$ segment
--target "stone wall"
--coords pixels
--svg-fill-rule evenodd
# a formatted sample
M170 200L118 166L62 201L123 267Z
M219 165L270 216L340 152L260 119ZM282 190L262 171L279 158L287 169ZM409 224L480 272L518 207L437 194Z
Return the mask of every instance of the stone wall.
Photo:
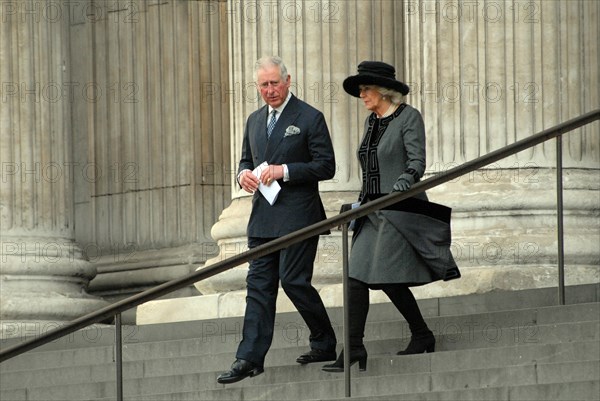
M2 170L2 247L0 320L65 322L116 300L188 273L218 251L209 230L231 198L229 116L228 45L227 22L220 19L218 10L226 5L224 1L90 1L2 0L0 4L2 100L1 112ZM170 296L198 294L192 285ZM133 322L133 315L123 320Z
M70 39L74 53L86 56L72 58L72 67L76 82L92 82L97 89L96 98L89 102L81 101L75 103L73 132L75 152L81 165L93 166L94 177L82 176L75 184L77 226L76 239L87 246L90 259L97 267L98 275L91 283L91 291L108 299L123 297L188 273L216 252L216 245L210 236L210 228L222 210L230 201L230 140L229 136L227 26L214 11L224 6L224 2L204 1L137 1L115 8L120 2L99 2L94 7L99 17L70 23ZM191 287L174 295L189 295L197 292Z
M0 0L0 160L2 167L0 214L1 232L0 307L3 335L25 324L66 321L118 299L180 276L244 250L250 198L233 184L245 118L261 104L254 86L253 62L262 55L277 54L284 58L292 76L293 92L324 112L336 150L337 170L335 177L320 186L328 215L337 214L340 205L355 199L360 187L360 173L355 154L366 112L360 102L344 93L341 84L363 59L383 60L396 66L398 76L413 87L406 101L422 111L427 131L428 177L600 106L598 48L600 3L592 0L535 1L497 0L470 2L416 0L262 1L177 1L173 0L95 1ZM456 283L425 286L416 292L419 297L488 291L498 288L525 288L556 285L555 142L548 142L430 191L430 199L453 207L453 250L465 277ZM563 139L567 283L597 282L599 275L600 148L598 122L569 134ZM211 311L222 317L243 312L245 265L172 295L190 303L203 299L183 320ZM341 238L336 231L321 240L314 279L329 306L340 303ZM155 316L162 316L156 304L147 305ZM281 310L291 307L281 298Z

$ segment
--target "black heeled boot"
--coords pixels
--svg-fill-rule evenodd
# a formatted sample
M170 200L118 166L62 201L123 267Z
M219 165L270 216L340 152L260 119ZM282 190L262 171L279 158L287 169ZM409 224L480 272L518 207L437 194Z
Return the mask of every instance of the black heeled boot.
M359 371L366 371L367 365L367 352L364 346L360 348L350 348L350 367L357 362L359 363ZM328 372L344 372L344 352L343 349L335 363L323 366L321 370Z
M411 339L406 349L397 353L397 355L402 355L417 354L425 352L434 352L436 339L433 334L428 328L426 323L423 318L418 305L409 287L403 284L392 284L381 287L405 319L409 325L411 333Z
M421 334L413 334L409 343L406 349L397 353L397 355L407 355L424 353L425 352L430 353L435 351L435 345L436 341L434 336L431 331L427 330Z
M359 371L365 371L367 364L367 352L363 342L364 332L369 306L369 289L366 284L354 279L350 278L349 282L350 296L352 303L349 310L350 314L349 330L350 332L350 342L348 347L350 350L350 365L359 362ZM328 372L344 372L344 351L342 351L335 363L323 366L322 370Z

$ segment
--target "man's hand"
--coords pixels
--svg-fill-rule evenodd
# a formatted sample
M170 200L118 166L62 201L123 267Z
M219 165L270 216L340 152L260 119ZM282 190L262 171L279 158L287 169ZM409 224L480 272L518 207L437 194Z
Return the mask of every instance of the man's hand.
M284 177L284 169L282 165L269 165L267 168L263 169L260 180L264 185L270 186L273 181L281 179Z
M254 193L258 189L259 183L259 179L253 174L251 170L244 170L240 175L239 179L239 183L243 190L250 193Z

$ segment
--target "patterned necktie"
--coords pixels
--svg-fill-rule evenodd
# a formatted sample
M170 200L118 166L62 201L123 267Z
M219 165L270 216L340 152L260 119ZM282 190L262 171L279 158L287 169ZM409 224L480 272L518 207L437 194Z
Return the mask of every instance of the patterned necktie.
M267 129L267 138L270 138L272 132L276 122L276 115L277 111L275 110L274 109L271 113L271 117L268 124Z

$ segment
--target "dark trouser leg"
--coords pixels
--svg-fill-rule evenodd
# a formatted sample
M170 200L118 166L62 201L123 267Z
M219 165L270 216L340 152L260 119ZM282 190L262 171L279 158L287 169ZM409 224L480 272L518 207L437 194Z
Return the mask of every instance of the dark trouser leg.
M291 246L280 251L279 273L282 287L302 317L310 331L310 348L326 351L335 351L337 340L328 315L321 298L317 291L311 284L316 253L319 238L316 236Z
M435 347L435 338L424 320L415 298L407 285L399 284L382 285L381 288L389 298L405 319L409 325L411 333L411 341L406 350L399 352L399 354L410 354L426 352L433 352Z
M277 265L279 256L277 252L251 261L246 281L247 289L246 306L243 329L243 337L235 357L249 361L259 366L263 366L265 357L273 338L275 315L275 310L278 287L278 274ZM266 240L249 238L249 247L253 248L267 241Z

